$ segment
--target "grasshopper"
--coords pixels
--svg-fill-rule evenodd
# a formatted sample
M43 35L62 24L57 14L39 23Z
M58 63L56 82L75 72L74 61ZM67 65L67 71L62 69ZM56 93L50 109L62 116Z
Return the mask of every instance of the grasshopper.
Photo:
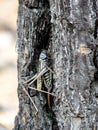
M48 105L49 108L51 108L50 97L50 95L57 97L55 94L50 93L52 88L52 83L53 73L56 73L49 67L50 61L49 63L49 58L48 54L46 50L42 50L39 56L39 60L38 71L34 76L25 82L25 83L29 83L27 84L29 85L33 84L37 79L37 89L36 89L32 87L28 87L31 89L37 90L44 93L47 93ZM44 86L47 91L42 90L42 86L44 83Z

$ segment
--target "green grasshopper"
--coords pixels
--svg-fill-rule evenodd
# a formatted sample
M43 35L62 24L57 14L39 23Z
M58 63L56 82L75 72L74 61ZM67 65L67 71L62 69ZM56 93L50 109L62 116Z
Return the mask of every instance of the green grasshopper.
M46 50L42 50L42 52L40 54L39 59L39 63L38 70L37 74L36 74L31 78L24 83L28 83L28 85L29 85L33 84L37 79L37 89L32 87L28 87L31 89L39 91L45 93L47 93L48 104L49 108L51 108L50 97L50 95L57 97L55 94L50 93L52 88L52 82L53 74L55 73L49 66L50 62L49 61L49 57ZM45 87L47 91L42 90L42 84L44 84L44 88Z

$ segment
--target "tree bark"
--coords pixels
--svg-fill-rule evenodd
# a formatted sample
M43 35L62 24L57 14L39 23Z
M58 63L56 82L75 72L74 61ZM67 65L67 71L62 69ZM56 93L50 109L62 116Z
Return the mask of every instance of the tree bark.
M95 58L97 58L97 26L96 22L97 17L98 1L96 0L48 0L19 0L18 23L18 29L17 33L18 35L17 39L18 61L18 89L19 107L19 111L15 119L15 126L13 130L75 130L98 130L98 80L97 76L98 74L97 67L95 67ZM50 111L47 104L47 99L44 93L43 93L30 89L28 84L24 84L25 81L37 73L39 55L40 55L42 49L46 50L50 53L51 57L50 61L52 61L52 69L57 74L53 74L53 82L52 84L53 88L51 93L54 93L55 95L59 95L60 99L51 96L52 102L52 106ZM37 115L35 108L27 94L25 93L24 88L26 89L38 109ZM30 86L36 88L36 83L34 83ZM94 56L96 52L96 57Z

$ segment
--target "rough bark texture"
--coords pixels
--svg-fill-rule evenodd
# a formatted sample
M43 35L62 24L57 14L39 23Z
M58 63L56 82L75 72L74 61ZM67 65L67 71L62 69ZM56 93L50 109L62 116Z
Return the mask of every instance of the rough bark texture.
M14 130L76 130L98 130L98 80L97 76L98 74L97 69L94 62L95 57L94 53L96 49L97 37L97 25L95 21L97 18L98 0L19 0L18 25L18 36L17 40L18 52L18 82L19 112L16 117ZM52 106L51 110L48 109L46 95L34 90L28 89L28 84L23 84L26 80L33 76L37 71L38 59L41 49L45 49L51 54L52 60L52 68L57 73L53 75L53 88L52 92L60 96L60 100L52 96ZM36 111L25 92L23 91L23 87L25 87L29 93L31 97L35 103L39 111L37 115L34 115ZM36 82L31 86L36 88Z

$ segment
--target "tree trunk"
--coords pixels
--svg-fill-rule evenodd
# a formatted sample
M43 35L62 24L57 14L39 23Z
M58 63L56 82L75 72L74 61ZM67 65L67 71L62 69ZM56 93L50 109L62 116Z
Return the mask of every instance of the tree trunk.
M48 0L19 0L18 25L18 36L17 40L18 60L18 86L19 108L19 112L15 119L15 126L13 130L76 130L98 130L98 80L97 76L98 74L97 70L97 66L95 67L97 56L97 24L95 21L97 18L98 1L96 0ZM52 89L51 93L54 93L55 95L59 95L59 99L51 95L51 110L48 108L46 94L30 89L28 84L25 84L25 82L37 73L39 58L42 49L47 50L51 57L50 62L52 62L52 70L56 72L53 75ZM30 86L36 88L36 81ZM34 104L31 102L30 97L34 103ZM28 96L26 92L28 92L30 96ZM36 114L37 109L38 109L38 113ZM34 107L35 104L37 108Z

